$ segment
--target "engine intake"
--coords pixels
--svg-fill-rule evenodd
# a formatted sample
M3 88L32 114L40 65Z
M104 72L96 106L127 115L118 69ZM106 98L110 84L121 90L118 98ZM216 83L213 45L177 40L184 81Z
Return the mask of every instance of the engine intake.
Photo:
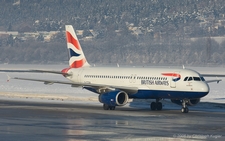
M127 104L128 102L129 97L127 93L122 91L112 91L107 93L101 94L99 96L99 102L106 104L110 106L123 106Z
M195 105L200 102L200 99L189 99L187 104L191 106Z
M200 102L200 99L188 99L186 104L190 106L191 106L195 105ZM177 100L171 99L171 102L179 105L182 105L182 101L184 100Z

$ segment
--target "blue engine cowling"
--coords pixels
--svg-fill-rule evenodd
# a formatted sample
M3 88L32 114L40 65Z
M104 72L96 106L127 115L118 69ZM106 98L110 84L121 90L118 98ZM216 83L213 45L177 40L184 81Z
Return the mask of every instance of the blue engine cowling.
M112 91L107 93L101 94L99 96L99 101L102 103L106 104L110 106L123 106L128 103L129 96L128 95L128 94L122 91Z

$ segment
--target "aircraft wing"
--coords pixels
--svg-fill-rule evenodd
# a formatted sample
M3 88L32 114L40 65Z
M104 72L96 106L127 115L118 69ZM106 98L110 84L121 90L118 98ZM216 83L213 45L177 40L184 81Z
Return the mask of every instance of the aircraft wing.
M13 79L24 80L33 81L44 82L44 84L46 84L50 85L56 83L63 84L67 84L72 85L75 83L63 81L50 80L46 80L38 79L26 78L14 77L10 78L8 75L8 80L6 81L9 81L9 79Z
M70 76L70 74L59 71L45 70L17 70L11 69L9 70L0 70L0 72L22 72L37 73L48 73L59 74L67 76Z
M86 88L88 87L94 89L95 89L96 92L100 93L105 91L106 92L112 91L114 89L118 89L126 92L130 94L134 94L137 93L138 89L137 87L127 86L111 86L99 84L83 83L76 83L68 81L62 81L50 80L36 79L28 78L12 77L8 76L8 81L11 79L25 80L29 81L33 81L42 82L47 85L51 85L55 83L61 84L65 84L70 85L73 87L82 87ZM14 70L10 69L12 70L0 70L0 72L22 72L39 73L47 73L60 74L65 76L69 76L72 74L62 72L60 71L42 70Z
M225 74L200 74L204 77L225 77Z
M90 91L96 90L93 92L99 93L103 93L111 91L117 89L127 92L129 94L134 94L138 92L138 88L137 87L127 86L111 86L99 84L85 83L77 83L66 81L47 80L39 79L26 78L14 77L10 78L8 75L8 80L6 81L8 81L11 79L26 80L29 81L33 81L42 82L47 85L51 85L55 83L61 84L65 84L70 85L73 87L81 87L85 88L89 90L91 90L87 88L89 88L93 89Z
M225 77L225 74L200 74L204 77ZM204 82L209 83L216 82L218 83L223 80L221 79L215 79L213 80L207 80Z
M221 79L216 79L214 80L207 80L204 82L209 83L216 82L218 83L223 80Z

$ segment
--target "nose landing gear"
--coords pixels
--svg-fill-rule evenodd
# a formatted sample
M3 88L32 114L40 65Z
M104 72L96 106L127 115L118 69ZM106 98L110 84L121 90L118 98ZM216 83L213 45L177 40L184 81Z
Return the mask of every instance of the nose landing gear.
M187 108L186 103L188 103L188 102L185 98L182 102L182 107L181 112L184 113L188 113L189 111L188 106Z

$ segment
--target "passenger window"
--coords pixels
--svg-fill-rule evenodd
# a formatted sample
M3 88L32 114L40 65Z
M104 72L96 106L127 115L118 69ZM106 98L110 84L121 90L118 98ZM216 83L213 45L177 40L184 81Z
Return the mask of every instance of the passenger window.
M185 76L184 81L187 81L188 77L186 77Z
M200 78L201 77L193 77L194 79L194 81L201 81Z
M194 78L190 77L189 76L188 81L192 81L193 79Z

